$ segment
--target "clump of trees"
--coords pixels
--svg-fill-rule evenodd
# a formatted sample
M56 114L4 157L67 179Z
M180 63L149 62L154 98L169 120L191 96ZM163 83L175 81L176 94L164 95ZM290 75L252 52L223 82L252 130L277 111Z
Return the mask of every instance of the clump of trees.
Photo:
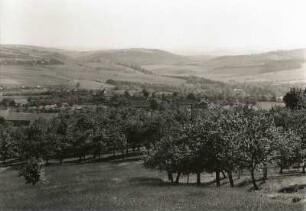
M206 109L197 111L196 118L173 127L161 140L153 144L151 148L151 152L145 157L145 166L149 168L157 169L166 171L169 176L170 181L173 182L172 173L177 173L176 183L178 182L181 174L197 174L197 183L200 184L200 174L203 172L215 172L216 176L216 185L220 186L220 173L225 171L228 175L230 185L234 187L233 172L245 169L249 170L250 172L254 189L258 189L258 185L256 184L255 171L259 169L263 169L263 180L267 180L267 165L276 161L282 169L283 164L289 165L305 162L305 155L302 154L303 149L302 144L301 133L296 130L280 127L275 122L275 113L255 109L249 106L225 108L217 106L213 106Z
M224 106L202 102L191 106L187 105L181 106L152 97L150 101L150 106L139 108L124 105L118 106L106 106L105 110L68 113L62 113L50 120L37 120L26 127L13 127L4 120L0 120L0 157L2 164L8 161L16 160L22 164L19 175L25 178L26 182L34 185L40 181L44 181L44 168L51 160L61 164L66 157L76 157L81 162L90 159L96 159L105 154L115 155L119 153L126 154L137 150L144 154L144 167L166 171L170 182L179 183L181 175L197 174L197 184L201 184L201 173L206 172L215 173L217 187L221 185L220 175L227 174L231 186L235 186L233 177L234 173L243 170L249 170L254 188L258 189L255 172L262 169L262 180L267 180L267 169L271 163L279 166L281 173L286 167L303 164L303 172L305 172L306 150L306 112L302 109L292 109L276 107L269 111L259 110L248 104L244 105Z
M305 107L305 101L306 93L306 89L304 90L296 88L292 88L291 90L284 95L283 100L287 107L291 109L300 109L304 107Z

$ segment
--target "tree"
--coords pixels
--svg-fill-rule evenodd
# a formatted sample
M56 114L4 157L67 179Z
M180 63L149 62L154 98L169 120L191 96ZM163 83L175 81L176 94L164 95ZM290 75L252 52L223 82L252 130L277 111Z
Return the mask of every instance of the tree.
M165 136L159 141L154 144L152 148L150 153L145 158L144 166L147 168L156 169L162 171L166 171L168 176L169 181L172 183L174 182L173 175L174 173L178 173L174 183L179 183L179 179L181 174L186 172L188 166L189 150L185 146L183 139L177 137L173 134L175 136L169 135Z
M303 93L301 89L293 88L288 92L287 92L283 98L283 100L287 108L293 109L297 109L302 108L304 105L303 98Z
M3 98L1 102L0 101L0 105L2 105L6 107L10 107L8 106L12 107L16 105L15 100L7 98Z
M41 160L34 157L31 157L31 158L27 160L25 164L23 164L19 172L19 176L21 176L25 178L26 182L26 184L30 183L34 186L36 184L40 181L46 182L46 180L44 172L43 164Z
M145 98L148 98L150 94L146 89L143 89L142 91L142 95L143 94Z
M13 140L12 138L10 129L7 124L0 124L0 156L1 160L5 163L7 159L11 157L13 154Z
M279 133L279 136L277 141L275 144L275 152L274 159L279 167L280 167L280 173L283 173L283 169L286 167L291 166L295 164L300 162L302 156L300 152L301 146L301 141L299 136L293 131L289 129L290 130L284 131L284 130Z
M127 140L127 146L133 149L133 152L137 147L138 149L140 148L142 144L142 140L144 131L144 124L141 118L141 114L137 114L139 115L131 115L125 123L124 129L124 133ZM128 152L128 149L125 150Z
M86 154L89 154L91 147L91 140L93 129L93 123L92 119L89 115L81 114L76 119L71 130L73 141L73 145L74 151L79 158L79 161L82 161L82 157L85 161Z
M80 82L77 82L76 85L76 89L79 89L81 85Z
M293 110L287 108L275 107L270 112L274 119L276 125L282 129L282 135L279 139L283 141L279 143L280 145L276 150L279 154L280 158L276 160L278 161L280 168L280 172L282 172L283 167L287 166L288 167L293 164L297 164L298 162L303 163L302 171L305 172L306 162L306 114L305 109ZM284 141L283 137L288 137L288 140L286 138ZM292 145L289 141L292 140ZM279 160L282 159L283 161Z
M239 111L240 107L234 107L227 109L221 109L220 114L215 120L218 124L217 129L218 140L219 142L217 150L218 157L220 161L221 166L221 170L225 170L227 172L229 181L231 187L234 187L234 182L232 172L239 169L239 151L237 146L237 142L239 139L240 132L243 127L243 121L241 121L241 116L237 110Z
M44 120L40 119L35 121L25 129L16 130L17 134L13 136L16 140L19 158L20 160L25 162L19 170L19 176L23 176L27 183L31 183L34 185L42 179L44 179L43 172L44 160L47 160L52 152L52 147L50 147L50 143L47 138L48 130L48 122Z
M19 142L19 154L24 161L33 157L37 159L48 159L49 156L51 152L50 151L49 143L47 139L48 124L46 120L41 119L37 119L39 120L36 120L23 131L24 134L20 134L24 140L20 139Z
M63 159L67 156L68 151L72 144L71 143L71 138L69 133L68 132L68 125L67 120L65 120L61 115L60 117L54 118L50 123L50 130L49 130L47 138L50 143L52 149L49 149L52 151L52 155L54 158L59 160L59 164L62 164Z
M189 93L186 97L186 99L191 100L197 100L198 99L196 95L193 93Z
M273 153L273 144L277 135L277 129L274 124L273 118L262 111L256 111L252 108L247 108L245 107L242 111L242 115L243 127L238 137L240 137L236 143L238 147L239 152L239 158L241 166L246 168L250 170L253 185L255 190L259 189L256 183L255 174L255 170L262 166L264 166L269 162L271 157Z
M125 90L124 95L127 99L128 98L131 96L128 90Z

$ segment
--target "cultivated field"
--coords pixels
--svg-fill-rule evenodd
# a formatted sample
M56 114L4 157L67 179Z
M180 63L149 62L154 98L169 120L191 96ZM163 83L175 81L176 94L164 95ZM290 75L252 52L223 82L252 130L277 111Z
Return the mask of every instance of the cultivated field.
M194 76L207 78L213 80L228 82L233 80L237 82L260 82L267 81L277 83L282 83L305 82L305 56L304 49L299 49L284 51L277 51L251 55L225 56L216 57L186 56L177 55L164 51L156 49L132 49L89 51L85 52L60 50L56 49L28 46L2 45L0 48L0 85L6 86L63 85L74 86L79 82L82 88L93 89L101 89L105 87L105 81L109 79L127 81L156 84L179 85L185 82L182 79L165 77L165 75L180 76ZM144 68L144 71L139 71L139 68Z

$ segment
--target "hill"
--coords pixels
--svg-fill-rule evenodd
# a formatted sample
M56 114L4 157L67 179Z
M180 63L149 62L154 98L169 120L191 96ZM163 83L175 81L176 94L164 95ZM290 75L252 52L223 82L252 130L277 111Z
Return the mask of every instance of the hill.
M9 45L0 45L0 86L34 86L39 85L48 86L61 85L74 86L79 82L83 88L98 89L110 86L104 83L109 79L138 82L143 82L155 84L179 84L185 81L179 79L171 78L155 75L141 66L144 63L153 63L159 61L166 63L175 62L183 58L173 54L158 50L135 49L106 51L81 52L31 46Z
M108 79L141 83L162 84L169 86L173 85L178 86L186 82L186 77L195 76L209 79L213 81L221 81L225 82L233 80L240 82L244 82L265 81L277 83L283 83L304 82L305 78L305 50L301 49L281 51L276 51L258 54L244 55L235 55L212 57L208 55L196 56L183 56L174 54L166 51L155 49L126 49L91 51L74 51L52 48L18 45L0 45L0 86L55 86L62 85L74 87L79 83L82 88L97 89L109 87L110 85L105 83Z
M246 82L263 81L268 81L277 83L298 82L305 82L305 49L295 49L293 50L273 51L259 54L219 56L218 57L196 56L190 57L189 61L179 65L146 65L145 68L156 73L171 75L194 75L207 78L214 80Z
M132 64L142 65L155 64L173 64L186 61L188 58L181 56L177 55L164 51L156 49L142 49L135 48L131 49L110 50L100 51L96 51L82 52L77 58L87 62L100 62L105 60L119 63Z

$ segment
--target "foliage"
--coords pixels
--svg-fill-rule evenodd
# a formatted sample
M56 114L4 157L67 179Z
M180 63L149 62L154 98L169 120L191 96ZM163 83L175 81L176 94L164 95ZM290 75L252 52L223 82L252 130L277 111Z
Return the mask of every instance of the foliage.
M304 105L304 91L303 93L302 89L293 88L288 92L287 92L283 98L283 100L287 107L291 109L298 109L303 107Z
M80 162L101 158L102 154L128 154L130 150L144 152L144 167L166 171L170 181L174 182L173 174L177 174L175 182L179 182L180 174L197 174L197 183L201 184L200 177L201 172L214 172L216 176L216 184L220 187L220 172L227 172L230 185L234 186L232 172L247 169L251 173L254 189L258 189L254 172L260 169L267 168L268 164L275 163L281 168L303 163L305 171L306 151L306 112L302 109L292 109L276 107L269 111L259 110L249 104L241 105L236 103L232 106L226 106L209 103L204 100L181 106L172 99L158 98L157 95L149 97L149 93L144 95L149 99L150 107L132 107L122 103L115 106L110 105L100 110L92 110L68 112L64 112L49 120L38 119L26 127L12 127L4 122L0 126L0 151L1 159L17 158L25 165L21 169L21 175L33 184L39 182L41 168L51 160L58 160L60 164L67 157L77 156ZM133 98L121 96L116 100L121 99Z
M44 182L46 181L45 179L43 165L41 160L33 157L31 158L29 158L26 163L22 166L19 172L19 176L21 176L25 178L26 182L26 184L30 183L34 186L36 184L40 181Z

